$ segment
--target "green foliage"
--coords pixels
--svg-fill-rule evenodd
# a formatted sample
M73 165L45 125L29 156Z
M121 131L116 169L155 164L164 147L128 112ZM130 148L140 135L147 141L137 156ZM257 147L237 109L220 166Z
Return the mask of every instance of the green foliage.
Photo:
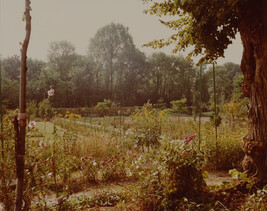
M211 124L217 127L221 124L222 120L222 119L219 114L214 114L211 116L210 117Z
M38 113L39 117L44 118L49 117L47 118L51 118L52 117L54 113L53 112L53 108L52 108L50 103L48 99L45 99L39 103L38 106Z
M151 147L156 147L160 145L161 125L162 114L164 114L160 111L156 111L149 102L148 103L144 105L141 111L136 111L136 112L132 114L132 130L133 134L132 137L135 141L135 142L138 148L143 147L141 148L147 147L148 151Z
M244 157L244 153L242 147L242 137L247 133L247 129L243 127L238 128L234 129L226 125L222 124L218 127L218 131L217 144L216 143L214 125L210 123L207 123L202 126L201 136L203 140L202 145L202 149L205 154L205 166L209 169L226 170L234 168L241 168L241 162Z
M35 119L37 115L38 109L37 102L35 101L31 101L27 103L26 108L26 112L29 120L30 119Z
M101 102L98 102L96 106L95 107L96 111L97 109L98 114L100 114L100 116L104 116L109 109L109 102L105 101Z
M248 197L244 205L243 204L240 210L244 211L249 210L266 210L267 198L267 186L266 186L261 189L260 189L256 191L258 192L254 193Z
M154 162L156 167L145 179L142 184L142 191L147 197L143 203L144 208L147 209L153 206L155 210L177 210L183 206L183 202L185 199L194 201L204 197L204 191L206 186L202 174L203 156L197 152L197 144L194 139L194 135L189 137L184 140L178 141L164 141L164 142L157 158L158 160Z
M187 104L187 100L186 98L182 98L184 99L172 101L170 102L172 106L172 110L175 112L180 113L178 114L186 113L188 110L187 106L186 102Z
M3 118L3 131L0 132L1 141L3 141L0 147L1 151L0 158L0 201L4 203L6 211L7 210L12 210L14 205L13 202L15 199L15 195L14 186L15 186L13 178L17 177L16 176L15 167L15 161L14 140L13 135L14 137L14 131L12 123L12 118L15 114L15 112L11 112L13 113L7 113Z
M248 98L241 98L241 99L236 96L234 96L232 100L224 105L224 110L226 119L232 127L236 126L237 125L242 125L245 121L246 123L248 108Z
M232 43L232 39L234 39L240 25L239 26L240 11L242 13L248 1L211 1L205 0L200 2L198 1L191 1L187 0L183 1L160 1L144 0L144 2L153 2L153 4L144 12L152 15L163 16L175 16L176 18L169 21L160 20L164 25L176 31L170 38L166 40L162 39L151 42L145 45L155 48L160 48L167 45L174 44L175 46L173 52L184 50L190 46L193 46L193 50L189 54L189 56L203 54L203 56L198 63L203 63L203 61L211 62L215 60L219 57L222 57L227 46Z

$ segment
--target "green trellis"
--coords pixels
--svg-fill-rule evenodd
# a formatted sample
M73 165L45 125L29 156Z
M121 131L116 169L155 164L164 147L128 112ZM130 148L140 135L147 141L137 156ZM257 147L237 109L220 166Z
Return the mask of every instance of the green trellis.
M201 138L201 124L202 106L202 73L203 69L202 68L202 64L200 65L199 84L199 135L199 150L200 152ZM216 97L216 86L215 69L215 62L212 63L213 73L213 81L214 99L214 118L218 117L217 116L217 112ZM216 154L216 169L218 165L218 146L217 133L218 133L216 121L214 121L215 130L215 134Z

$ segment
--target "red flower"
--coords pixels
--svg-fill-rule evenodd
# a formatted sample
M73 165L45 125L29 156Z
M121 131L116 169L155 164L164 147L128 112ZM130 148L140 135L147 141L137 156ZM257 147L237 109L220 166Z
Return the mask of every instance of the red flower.
M33 168L36 166L36 162L34 162L32 166L33 166Z
M119 157L116 155L113 157L116 159Z
M60 204L65 201L65 199L62 195L61 197L58 197L57 200L58 204Z
M187 152L183 152L183 154L186 158L188 156Z
M186 135L185 140L184 142L187 143L191 141L192 141L195 136L195 134L191 135L193 136L187 137Z
M135 154L132 156L135 158L138 156Z
M115 176L118 176L120 174L117 172L115 172Z

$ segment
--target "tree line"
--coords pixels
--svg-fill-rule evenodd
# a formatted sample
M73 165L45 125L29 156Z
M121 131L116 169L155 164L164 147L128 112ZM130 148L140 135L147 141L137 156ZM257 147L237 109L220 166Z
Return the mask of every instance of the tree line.
M147 56L134 45L133 38L129 33L128 28L120 24L111 23L99 29L95 35L89 42L87 55L80 55L76 53L74 45L67 41L56 41L50 43L46 62L41 60L29 58L27 62L28 67L27 76L27 101L35 101L38 103L47 98L47 91L52 88L55 90L55 95L49 99L53 107L62 107L66 108L75 107L90 107L94 106L105 99L118 103L122 106L137 106L142 105L149 100L154 104L163 104L168 107L171 101L185 98L188 107L196 108L198 104L200 85L200 68L195 66L192 60L187 61L183 56L166 55L165 53L155 53ZM19 91L19 83L20 57L16 55L10 57L1 59L2 85L2 89L3 103L5 107L14 109L18 107ZM240 86L242 82L242 77L239 65L232 63L227 63L216 67L216 91L218 103L221 107L225 102L229 102L235 93L241 93ZM212 107L213 91L213 80L212 69L203 65L202 83L202 94L203 110L208 110Z

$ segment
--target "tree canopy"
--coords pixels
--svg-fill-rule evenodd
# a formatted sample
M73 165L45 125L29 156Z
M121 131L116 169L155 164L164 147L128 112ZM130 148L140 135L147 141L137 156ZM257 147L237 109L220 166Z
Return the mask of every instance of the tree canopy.
M166 0L158 2L154 2L150 9L145 10L145 13L148 13L152 15L156 15L160 17L167 16L176 17L169 21L159 20L166 26L176 31L169 39L162 39L151 42L145 45L155 48L173 44L175 45L174 52L184 50L193 45L193 50L189 53L189 57L191 56L202 55L200 63L204 61L211 62L224 55L225 50L235 37L236 34L239 28L239 23L242 13L242 9L248 1L246 0L241 1L237 0L231 0L211 1L205 0L201 1L189 0ZM152 0L143 0L146 2L150 2Z

